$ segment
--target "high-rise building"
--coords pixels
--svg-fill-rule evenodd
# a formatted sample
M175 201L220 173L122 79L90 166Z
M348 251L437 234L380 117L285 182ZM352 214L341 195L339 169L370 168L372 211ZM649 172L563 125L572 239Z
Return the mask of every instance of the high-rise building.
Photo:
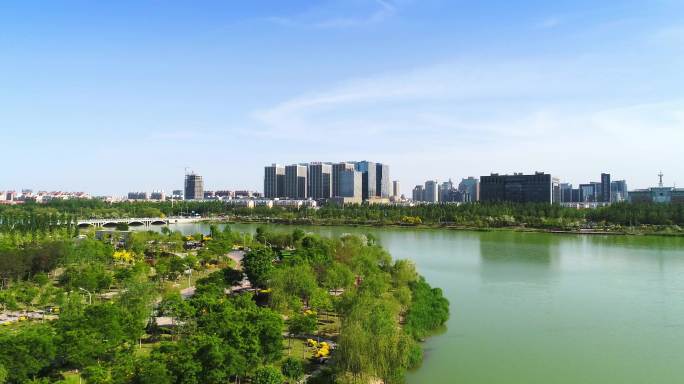
M338 174L339 180L339 184L337 197L348 199L353 202L361 202L362 198L362 173L353 169L344 169Z
M442 183L439 187L439 201L444 202L450 201L451 197L451 192L454 188L453 183L450 178L448 181Z
M289 165L285 167L285 197L292 199L298 199L302 200L307 198L307 185L308 187L307 178L307 166L295 164L293 165Z
M611 182L611 196L612 194L611 201L614 202L621 202L627 200L628 196L628 190L627 185L625 180L617 180Z
M332 164L332 197L341 197L340 191L341 175L342 171L355 170L355 164L352 162L343 162L339 163Z
M499 201L516 202L529 202L552 203L559 200L560 189L558 181L549 174L541 172L537 172L532 175L525 175L521 173L516 173L513 175L500 175L495 173L488 176L482 176L480 179L480 200L487 202Z
M480 184L479 179L471 176L463 179L459 184L458 189L464 196L464 200L468 202L472 202L479 201L480 197Z
M433 203L439 202L439 182L436 180L429 180L425 182L425 186L423 194L423 201Z
M332 195L332 164L316 162L308 164L308 197L312 198L316 200L321 199L329 199Z
M412 200L415 202L420 202L424 201L424 189L422 185L416 185L412 191Z
M577 189L572 189L570 202L581 202L581 189L579 188L575 188Z
M602 173L601 176L601 202L610 203L611 201L612 196L611 187L611 175L606 173Z
M264 182L264 196L271 199L276 198L285 197L285 167L277 164L273 164L265 167Z
M573 202L572 197L572 184L568 183L561 183L560 186L560 191L561 195L560 198L560 202L562 202L566 203Z
M359 162L355 163L356 170L362 173L362 196L363 200L368 200L369 198L373 198L377 196L376 189L377 185L376 176L376 165L374 162L364 161Z
M386 164L376 163L376 197L389 198L391 195L390 187L391 187L389 175L389 166Z
M579 187L580 192L579 201L582 202L595 202L597 201L596 197L597 193L596 189L597 183L592 183L588 184L580 184Z
M394 180L392 183L392 196L396 198L399 198L401 195L400 187L400 183L398 180Z
M204 193L203 180L202 176L198 175L194 173L190 173L185 175L185 181L184 196L185 200L199 200L203 199Z

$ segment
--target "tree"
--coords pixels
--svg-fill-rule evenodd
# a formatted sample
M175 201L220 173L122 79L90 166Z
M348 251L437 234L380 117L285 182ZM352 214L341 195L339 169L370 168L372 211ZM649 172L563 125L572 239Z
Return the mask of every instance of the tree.
M81 377L85 379L89 384L113 384L112 376L110 370L104 366L99 364L89 366L82 370Z
M303 365L301 361L291 357L289 357L284 360L281 367L281 371L284 376L289 379L290 382L297 382L304 374L304 369Z
M147 357L149 358L144 358L136 362L135 373L132 382L134 384L170 384L174 382L173 378L163 363L154 359Z
M7 375L7 381L13 383L25 382L37 375L52 364L56 355L56 346L55 335L51 327L44 325L36 325L23 328L16 333L8 333L0 334L0 365L4 368Z
M281 384L284 382L284 378L280 371L276 368L272 366L264 366L257 369L252 379L252 384Z
M253 286L257 286L261 287L266 286L268 280L273 269L273 263L274 255L270 248L259 247L248 252L243 258L242 262L245 273L248 277Z

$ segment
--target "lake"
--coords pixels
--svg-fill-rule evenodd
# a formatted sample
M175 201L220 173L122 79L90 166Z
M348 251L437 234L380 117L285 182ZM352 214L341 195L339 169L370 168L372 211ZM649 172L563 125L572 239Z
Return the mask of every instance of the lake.
M584 383L677 383L684 379L684 238L571 235L499 231L481 232L428 229L338 227L304 227L306 231L335 236L345 233L373 233L394 258L412 259L431 285L441 287L451 304L451 317L445 332L427 340L425 361L420 369L409 374L407 383L518 383L523 384ZM189 233L208 232L207 224L182 224L170 227ZM232 230L253 232L257 225L235 223ZM294 226L268 225L275 230L292 231Z

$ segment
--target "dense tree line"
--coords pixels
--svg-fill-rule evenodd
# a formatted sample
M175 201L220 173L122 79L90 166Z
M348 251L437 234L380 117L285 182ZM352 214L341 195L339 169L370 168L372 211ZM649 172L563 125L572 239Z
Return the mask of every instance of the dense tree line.
M619 203L596 209L564 208L557 204L517 203L425 204L412 206L372 204L356 204L341 206L330 204L316 209L310 208L259 207L249 208L227 205L219 201L143 202L131 202L109 203L97 200L62 200L42 205L33 203L26 204L22 207L0 207L0 232L16 231L27 232L49 232L61 223L72 228L76 218L113 218L142 216L149 217L186 215L221 216L268 221L307 223L398 225L447 225L483 228L510 227L525 227L573 230L588 226L607 225L630 226L653 225L684 225L684 204L643 204Z

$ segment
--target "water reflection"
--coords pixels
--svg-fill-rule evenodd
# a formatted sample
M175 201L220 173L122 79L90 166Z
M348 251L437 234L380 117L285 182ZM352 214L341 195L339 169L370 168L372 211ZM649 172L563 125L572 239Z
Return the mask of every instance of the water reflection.
M535 282L540 279L546 279L554 273L556 264L560 258L559 249L559 238L552 236L529 233L501 232L488 232L481 235L479 239L480 267L480 275L484 282L505 282L516 281Z

